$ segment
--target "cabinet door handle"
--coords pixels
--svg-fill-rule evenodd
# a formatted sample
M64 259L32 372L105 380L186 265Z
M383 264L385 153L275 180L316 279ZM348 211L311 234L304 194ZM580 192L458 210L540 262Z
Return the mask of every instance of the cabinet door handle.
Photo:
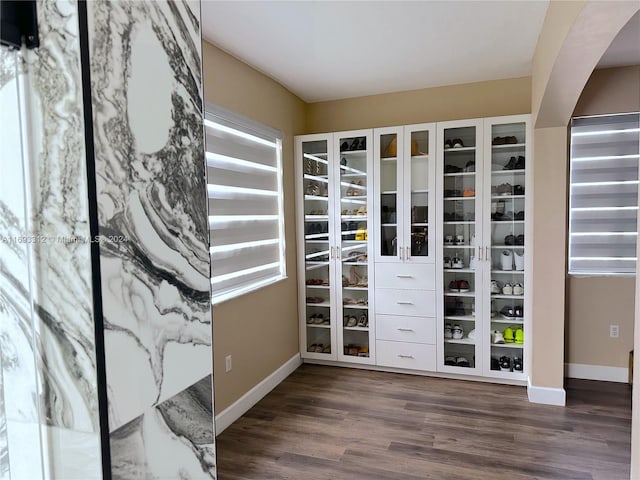
M409 328L397 328L398 331L407 332L414 332L414 330Z
M488 246L486 246L486 254L485 258L488 262L489 261L491 260L490 251L490 247Z
M397 278L413 278L413 276L412 275L408 275L398 274L397 276L396 274Z
M406 260L410 260L410 255L411 257L410 251L410 247L404 247L406 248L405 257Z
M397 304L406 305L413 305L413 302L407 301L397 301Z
M483 250L481 246L479 247L478 248L478 260L481 261L482 261L482 254Z
M399 257L401 261L404 260L403 255L403 248L402 246L398 246Z
M411 355L407 355L399 354L398 355L399 358L413 359L415 358Z
M336 247L336 251L335 258L340 259L341 259L341 249L340 247Z

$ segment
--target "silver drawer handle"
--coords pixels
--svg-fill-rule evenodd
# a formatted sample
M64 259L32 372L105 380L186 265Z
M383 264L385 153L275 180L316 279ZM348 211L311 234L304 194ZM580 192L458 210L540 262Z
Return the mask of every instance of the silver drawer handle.
M408 328L397 328L397 330L404 332L412 332L415 330Z
M397 301L397 304L406 305L413 305L413 302L407 301Z
M414 357L410 355L406 355L398 354L398 357L401 358L414 359Z
M397 275L397 278L413 278L413 276L409 275Z

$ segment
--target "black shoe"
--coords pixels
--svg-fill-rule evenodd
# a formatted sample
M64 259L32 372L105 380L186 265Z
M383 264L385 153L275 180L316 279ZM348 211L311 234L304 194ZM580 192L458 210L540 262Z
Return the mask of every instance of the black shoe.
M522 233L515 238L515 245L524 245L524 236Z
M340 147L340 151L347 151L349 148L349 146L347 142L345 140L341 145Z
M524 220L524 211L519 211L514 215L514 219L517 220Z
M523 366L522 359L521 359L518 357L514 357L513 362L513 370L517 372L522 372L523 370Z
M503 168L503 170L512 170L516 168L516 165L517 161L515 156L511 156L509 161Z
M524 188L520 185L515 185L513 188L513 195L524 195L525 193L525 192Z
M492 357L491 358L491 370L500 370L500 362L498 358Z
M511 357L506 356L502 356L499 361L500 365L500 370L503 371L511 371L512 369L512 361Z
M514 245L516 240L514 236L515 235L510 234L506 236L505 237L504 239L505 245Z
M449 149L452 148L452 144L451 140L446 140L445 143L444 147L445 149Z
M525 157L523 156L518 156L517 160L515 164L514 169L525 169Z
M475 161L468 161L466 165L465 164L464 172L475 172Z
M340 164L343 166L347 166L347 159L343 157L341 160Z
M459 167L454 165L445 165L444 169L444 173L458 173L462 172L462 168Z
M352 142L349 148L349 151L354 151L358 149L359 141L358 137L357 139L356 137Z
M358 150L366 150L366 137L361 137L359 141L358 148Z

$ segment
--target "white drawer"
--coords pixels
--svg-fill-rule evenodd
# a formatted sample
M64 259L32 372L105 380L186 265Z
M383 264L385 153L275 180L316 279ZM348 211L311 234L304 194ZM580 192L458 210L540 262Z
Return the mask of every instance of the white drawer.
M429 371L436 371L436 346L416 343L411 343L377 340L376 345L376 362L378 366L382 366L411 369Z
M436 304L435 291L395 289L375 289L375 305L376 313L394 315L421 316L432 317L436 317Z
M431 264L391 263L375 263L375 288L385 288L433 290L436 288L435 265Z
M436 319L432 317L420 317L404 316L382 315L376 315L376 338L382 340L430 344L436 344Z

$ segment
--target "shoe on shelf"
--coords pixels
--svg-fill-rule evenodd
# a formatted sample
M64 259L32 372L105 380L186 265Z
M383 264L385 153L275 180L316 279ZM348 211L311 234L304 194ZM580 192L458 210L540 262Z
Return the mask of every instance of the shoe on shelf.
M462 172L462 168L454 165L449 164L444 166L444 173L458 173Z
M506 137L504 137L496 136L492 141L492 145L504 145L505 143Z
M518 157L515 164L514 169L519 169L517 170L525 169L525 157L523 156L518 156Z
M349 147L349 151L356 151L358 148L359 143L359 139L357 138L355 138Z
M490 289L490 293L493 294L500 294L502 290L498 281L494 280L491 280Z
M451 262L451 268L456 269L462 269L464 268L464 264L461 258L460 258L456 256L456 257L453 258Z
M331 352L331 347L332 346L328 345L323 348L322 353L326 354L330 354Z
M454 280L450 282L449 287L449 291L454 292L458 292L460 291L459 286L459 282L455 280Z
M464 236L462 235L456 235L455 240L455 245L464 245Z
M358 319L357 327L367 327L368 325L368 320L366 314L362 314L360 317L359 321Z
M514 235L510 234L504 237L504 244L507 245L514 245L516 240Z
M522 345L524 342L524 332L522 328L517 328L515 332L515 344L517 344Z
M452 337L452 329L451 324L446 324L445 326L444 333L445 339L451 339Z
M476 338L476 331L477 330L473 329L467 334L467 338L472 339L470 340L475 340Z
M445 149L449 149L452 148L452 144L451 140L445 140L445 144L444 147Z
M457 357L456 360L456 366L469 368L470 366L470 364L468 360L464 357Z
M517 160L515 156L511 156L507 164L503 167L503 170L514 170L517 162Z
M464 172L475 172L475 161L471 160L467 162L464 168Z
M499 361L500 365L500 370L503 371L511 371L512 365L512 361L511 357L506 356L502 356Z
M452 356L448 356L444 358L446 359L445 360L444 364L450 366L456 366L456 358Z
M315 324L319 325L323 323L324 323L324 317L322 313L321 313L317 315L314 322Z
M513 253L512 251L504 250L501 254L501 269L504 271L509 271L513 270Z
M494 344L504 344L505 340L502 333L495 329L492 333L492 337L491 342Z
M524 211L520 211L514 214L514 219L516 220L520 220L520 221L524 220Z
M502 288L502 294L505 295L513 295L513 287L511 283L507 282Z
M347 327L355 327L357 324L357 320L355 316L350 316L347 325Z
M519 271L523 271L524 269L524 252L521 253L517 252L513 252L515 265L515 270Z
M522 284L518 282L513 285L513 295L517 295L519 296L524 295L524 289Z
M366 150L366 137L360 137L358 146L358 150Z
M444 244L447 245L453 245L454 243L453 236L451 235L446 235L444 239Z
M464 332L462 328L459 324L455 324L452 329L452 338L458 340L463 339L464 335Z
M520 234L516 237L515 238L515 245L517 245L524 246L525 240L524 234Z
M516 372L522 372L523 370L523 363L521 358L519 357L514 357L513 360L513 370Z
M462 140L458 138L454 139L453 139L451 143L452 143L452 148L464 148L464 144Z
M491 370L498 371L500 370L500 362L498 358L492 357L491 358Z
M503 337L506 343L514 343L514 331L512 327L508 327L504 329L503 333Z
M521 305L516 305L514 308L514 315L517 319L518 318L522 319L523 315L523 306Z
M514 319L516 316L514 307L510 306L505 306L500 310L500 314L501 314L503 318L510 320Z
M520 185L517 185L513 186L513 195L524 195L525 193L525 192L524 188Z
M307 319L307 324L311 325L314 324L315 324L316 316L314 313L311 317Z
M474 197L475 195L475 190L472 188L468 188L464 189L462 196L465 197Z
M461 280L457 282L458 284L458 291L461 293L468 293L470 290L470 285L468 281L464 280Z
M349 145L347 141L343 141L340 146L340 150L341 152L346 151L348 151L349 147Z

